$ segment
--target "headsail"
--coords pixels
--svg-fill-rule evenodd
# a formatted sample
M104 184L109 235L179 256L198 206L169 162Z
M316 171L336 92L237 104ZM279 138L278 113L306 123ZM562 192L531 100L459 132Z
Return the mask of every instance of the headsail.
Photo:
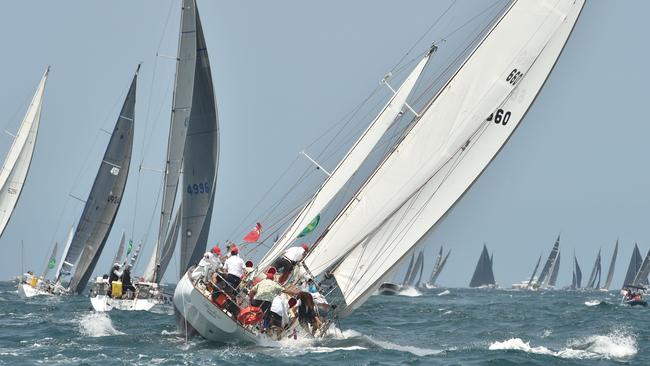
M58 247L58 243L55 243L53 250L50 256L47 261L42 277L45 279L50 269L54 269L56 265L56 255Z
M123 232L118 249L115 255L111 264L116 263L121 263L124 255L124 251L126 239L125 232Z
M574 252L574 263L573 278L572 287L573 289L577 289L581 288L582 273L576 257Z
M542 255L540 255L537 262L535 266L532 274L529 279L528 283L526 287L530 289L532 285L535 280L535 276L536 274L541 261Z
M414 267L413 266L415 258L415 254L414 252L411 256L411 258L408 266L403 280L402 283L404 285L406 284Z
M410 286L417 287L419 284L421 279L423 267L424 259L424 255L421 250L414 265L412 270L409 275L408 278L404 284L406 286Z
M632 283L632 285L638 286L642 286L646 284L644 281L647 281L648 276L650 273L650 250L649 250L644 259Z
M71 227L68 233L65 246L61 256L61 260L59 262L57 266L56 272L54 277L56 282L60 282L61 276L64 275L69 275L71 270L73 266L73 263L66 262L65 259L67 258L68 254L72 241L75 232L74 227Z
M136 71L101 163L78 225L65 261L69 263L74 263L79 259L69 285L69 290L73 293L79 293L84 290L97 262L109 235L115 218L119 209L127 179L129 170L133 141L134 112L136 93L137 75Z
M430 284L435 285L436 282L444 267L451 252L451 250L448 250L447 254L445 256L435 272L432 276L429 282Z
M36 91L5 159L0 172L0 236L2 235L9 221L20 196L28 173L36 143L38 130L40 123L41 111L43 102L44 90L50 69L48 66L37 87Z
M491 258L488 253L485 243L480 257L469 285L471 287L477 287L496 284L494 277Z
M553 265L553 269L551 272L550 278L548 282L548 286L554 287L556 284L557 278L559 271L561 255L562 254L559 250L555 261Z
M556 257L559 252L560 236L559 234L554 245L547 259L538 279L537 284L540 286L544 286L548 280L551 273L552 267Z
M436 48L431 48L417 65L377 116L367 128L326 180L308 203L300 212L289 228L284 232L279 240L260 262L260 268L269 264L282 253L310 222L315 217L320 213L337 194L359 168L403 109L408 98Z
M355 308L372 294L383 278L418 241L437 225L484 170L505 143L528 109L551 71L582 9L583 1L561 0L552 5L529 1L514 2L422 113L393 151L388 155L355 196L337 217L305 260L305 265L316 276L337 263L334 274L348 307Z
M587 283L586 288L597 288L598 286L596 283L597 280L599 285L600 281L601 273L601 251L599 250L598 254Z
M643 259L641 256L637 243L635 243L632 256L627 270L626 275L623 286L627 285L632 284L635 279L636 274L638 273L642 263ZM647 278L643 283L641 284L647 284Z
M605 289L609 289L610 286L612 281L614 272L617 255L618 249L618 239L616 242L614 251L610 263L607 277L606 282L602 288Z

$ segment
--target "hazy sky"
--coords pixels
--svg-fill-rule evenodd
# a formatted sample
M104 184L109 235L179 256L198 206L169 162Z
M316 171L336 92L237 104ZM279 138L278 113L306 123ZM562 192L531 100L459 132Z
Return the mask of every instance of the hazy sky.
M524 121L502 152L429 240L427 274L439 245L443 244L453 252L438 283L451 286L467 286L484 241L494 255L495 277L503 287L527 278L542 250L546 256L558 233L562 233L563 260L558 282L563 285L571 281L571 254L574 248L587 278L599 247L603 249L603 263L606 268L617 237L621 245L613 286L621 285L635 240L644 253L650 246L650 148L647 142L650 130L645 106L650 102L647 43L649 3L645 1L593 1L588 2L557 66ZM153 237L159 223L155 204L161 181L160 173L138 170L139 165L158 170L163 166L175 61L155 54L175 55L180 8L179 0L47 1L4 2L0 18L0 43L3 49L0 62L1 128L15 133L44 68L52 64L34 160L20 201L1 241L0 279L9 279L21 271L21 239L24 243L24 267L41 270L55 240L63 243L69 226L76 224L84 205L68 196L86 197L109 137L99 129L111 130L137 62L143 62L137 93L135 143L131 171L123 203L96 273L105 273L123 230L136 238ZM212 67L221 126L221 160L209 245L241 237L262 215L262 207L253 209L262 196L271 201L281 199L282 188L264 194L294 160L307 167L298 154L361 102L453 1L331 1L324 3L297 1L226 1L198 0ZM458 1L404 60L403 64L488 7L489 2ZM465 45L470 32L489 18L482 16L440 43L440 63ZM4 158L12 140L8 134L0 136L0 157ZM177 263L173 260L166 278L171 281L177 277ZM376 100L385 102L387 94L379 94ZM360 119L359 129L370 122ZM147 260L151 243L144 251Z

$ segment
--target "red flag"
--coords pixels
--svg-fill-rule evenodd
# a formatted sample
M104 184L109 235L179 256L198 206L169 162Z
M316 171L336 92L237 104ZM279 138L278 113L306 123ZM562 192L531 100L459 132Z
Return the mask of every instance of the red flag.
M244 237L243 241L249 243L253 243L258 241L260 237L261 233L262 227L261 223L257 223L255 227L253 227L251 231Z

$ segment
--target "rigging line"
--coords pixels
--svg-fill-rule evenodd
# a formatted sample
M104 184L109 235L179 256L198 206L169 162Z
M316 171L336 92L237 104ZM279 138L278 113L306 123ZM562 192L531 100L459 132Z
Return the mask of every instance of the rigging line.
M252 214L259 206L265 199L268 195L277 185L280 181L290 170L297 162L299 158L297 154L292 162L278 177L268 190L264 193L260 199L249 211L246 215L234 229L229 236L234 237L238 231L242 231Z
M413 44L403 56L399 60L391 70L391 71L395 71L396 69L402 62L430 32L451 9L457 2L457 0L453 0L443 13L436 18L436 19L429 27Z
M460 26L455 29L441 38L441 40L445 40L472 22L479 17L485 14L493 8L499 3L495 2L471 18ZM510 5L510 1L506 1L505 4L502 9L504 9Z

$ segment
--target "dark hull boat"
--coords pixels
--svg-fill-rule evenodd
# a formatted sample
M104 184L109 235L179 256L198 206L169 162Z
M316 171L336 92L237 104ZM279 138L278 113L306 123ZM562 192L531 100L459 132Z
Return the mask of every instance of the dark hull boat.
M402 285L395 284L393 283L386 282L382 284L381 284L378 290L378 294L381 295L396 295L403 289Z

